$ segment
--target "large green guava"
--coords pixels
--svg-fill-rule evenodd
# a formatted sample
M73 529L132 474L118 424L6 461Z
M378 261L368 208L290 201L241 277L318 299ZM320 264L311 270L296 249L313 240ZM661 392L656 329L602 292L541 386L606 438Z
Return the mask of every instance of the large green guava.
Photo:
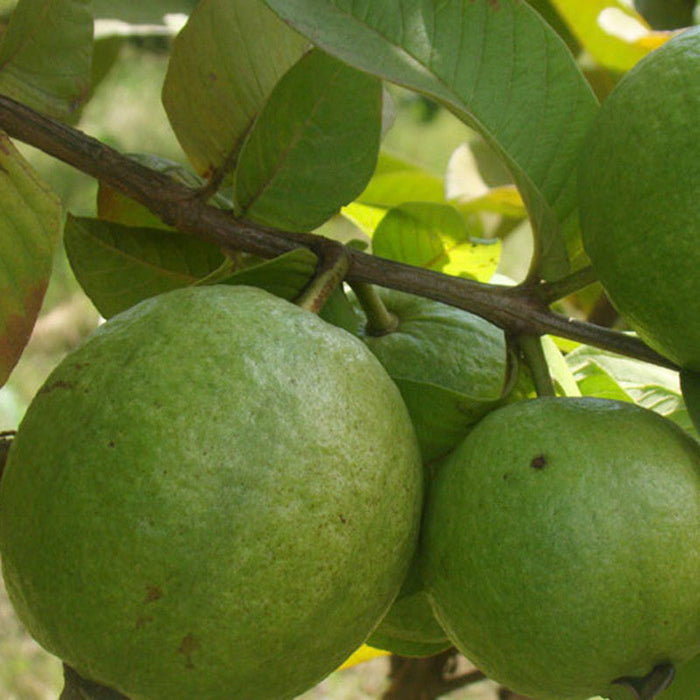
M597 695L616 698L614 680L646 676L657 664L685 662L700 650L700 444L664 417L631 404L592 398L542 398L511 404L486 416L442 466L433 480L426 508L423 535L423 577L437 617L458 648L485 673L515 691L540 700L581 700Z
M52 373L30 406L11 449L0 489L0 552L8 591L17 613L34 637L85 677L113 687L134 700L218 700L294 697L329 673L365 640L396 597L415 550L422 497L422 468L414 431L399 393L380 364L357 338L320 320L316 315L260 290L244 287L215 286L183 289L150 299L111 319Z
M604 102L583 148L579 178L579 203L584 246L601 281L615 306L648 344L678 364L700 372L700 289L697 282L700 265L700 159L697 148L700 141L700 26L676 36L638 63L619 83Z

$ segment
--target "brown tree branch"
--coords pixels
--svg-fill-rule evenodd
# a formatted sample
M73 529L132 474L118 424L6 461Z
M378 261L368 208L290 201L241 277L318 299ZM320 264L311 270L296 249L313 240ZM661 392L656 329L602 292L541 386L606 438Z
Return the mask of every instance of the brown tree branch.
M481 671L475 670L455 675L458 653L454 647L439 654L423 658L411 658L392 655L390 662L390 686L384 694L381 700L435 700L452 691L483 680L485 676Z
M189 188L121 154L102 143L67 125L43 116L7 97L0 95L0 127L10 136L37 148L110 186L147 207L169 225L220 245L269 258L303 246L321 255L329 240L310 233L282 231L235 219L230 213L206 204L197 190ZM370 283L420 295L464 309L488 320L512 335L534 335L551 334L659 365L676 368L674 364L651 349L635 337L556 314L549 309L546 298L536 286L508 287L481 283L391 261L348 248L350 263L347 280Z

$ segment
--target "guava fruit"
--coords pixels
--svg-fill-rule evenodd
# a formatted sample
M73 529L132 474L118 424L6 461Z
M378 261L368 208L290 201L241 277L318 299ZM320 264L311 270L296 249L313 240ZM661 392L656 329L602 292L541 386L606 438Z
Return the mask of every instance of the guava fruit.
M658 700L698 700L700 697L700 655L692 660L681 666L676 671L675 677L669 688L659 696Z
M638 334L653 348L681 366L700 371L700 288L697 281L700 264L700 164L698 153L700 101L700 26L679 34L639 62L616 86L603 104L591 128L581 156L579 178L579 206L584 247L613 304Z
M684 400L691 419L697 431L700 432L700 374L687 370L682 370L680 373L681 386Z
M0 488L0 552L7 589L18 615L36 640L88 679L110 686L134 700L210 700L291 698L322 679L364 641L396 597L414 553L422 498L422 469L415 435L400 394L378 361L357 338L320 320L316 315L258 289L222 285L181 289L150 299L111 319L52 373L32 403L14 440Z
M509 386L509 359L503 331L480 317L457 308L425 298L388 289L377 289L378 294L389 312L398 319L398 327L391 332L375 335L365 331L361 336L399 387L415 426L424 461L429 462L444 456L464 437L470 426L503 401Z
M487 415L439 469L432 482L426 506L422 540L424 582L440 623L458 648L483 672L516 692L540 700L582 700L593 696L616 697L616 679L644 677L661 663L682 664L700 651L700 446L685 431L659 415L630 403L587 398L541 398L510 404Z

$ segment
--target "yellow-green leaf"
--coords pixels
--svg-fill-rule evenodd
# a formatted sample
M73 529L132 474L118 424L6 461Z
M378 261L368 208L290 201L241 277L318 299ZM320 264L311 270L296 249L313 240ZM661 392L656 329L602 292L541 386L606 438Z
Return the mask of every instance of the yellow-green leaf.
M629 4L618 0L550 0L582 45L600 65L618 71L627 71L645 55L662 44L671 36L671 32L653 32L641 15L632 9Z

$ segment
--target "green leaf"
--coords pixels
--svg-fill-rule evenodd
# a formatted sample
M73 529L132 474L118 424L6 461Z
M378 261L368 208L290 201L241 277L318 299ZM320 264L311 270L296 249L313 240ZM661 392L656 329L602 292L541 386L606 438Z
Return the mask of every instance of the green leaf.
M360 193L370 179L377 160L382 119L382 88L381 81L351 68L317 49L304 56L277 84L252 127L241 149L234 179L234 202L237 215L249 220L290 230L310 230L319 226Z
M277 296L290 300L296 299L315 274L318 261L317 255L305 248L299 248L283 255L249 268L240 271L222 281L222 283L248 285L261 288Z
M6 32L0 44L0 92L17 100L41 112L60 119L67 119L77 111L88 94L91 81L91 61L93 41L93 24L90 0L20 0L12 15Z
M449 274L467 276L483 281L489 280L495 271L499 261L501 245L500 240L480 241L470 237L468 228L462 216L451 206L432 203L413 202L390 209L379 224L372 239L373 253L378 256L421 267L442 271Z
M626 3L613 0L550 0L581 44L599 65L617 71L627 71L648 53L665 41L669 37L652 33L644 18Z
M73 272L86 293L103 316L108 318L149 297L191 284L213 272L224 263L224 256L216 246L189 235L159 229L130 227L95 219L69 217L65 228L64 243Z
M60 236L62 217L60 202L19 153L5 134L0 131L0 386L5 383L26 345L40 309L51 271L53 258Z
M575 165L580 145L597 108L596 99L562 40L530 6L518 0L457 0L437 3L431 0L385 0L380 3L358 3L351 0L265 0L278 14L320 47L356 67L437 99L480 134L502 156L521 192L536 232L534 266L547 280L563 276L569 268L566 238L576 236L578 226L575 205Z
M444 182L442 178L402 159L384 152L380 152L375 172L364 191L357 197L356 202L371 206L389 208L413 201L445 203Z
M171 124L185 152L197 171L206 176L231 161L250 127L267 100L274 86L292 65L297 62L309 45L308 41L289 28L259 0L204 0L199 3L174 43L162 95L163 102Z

